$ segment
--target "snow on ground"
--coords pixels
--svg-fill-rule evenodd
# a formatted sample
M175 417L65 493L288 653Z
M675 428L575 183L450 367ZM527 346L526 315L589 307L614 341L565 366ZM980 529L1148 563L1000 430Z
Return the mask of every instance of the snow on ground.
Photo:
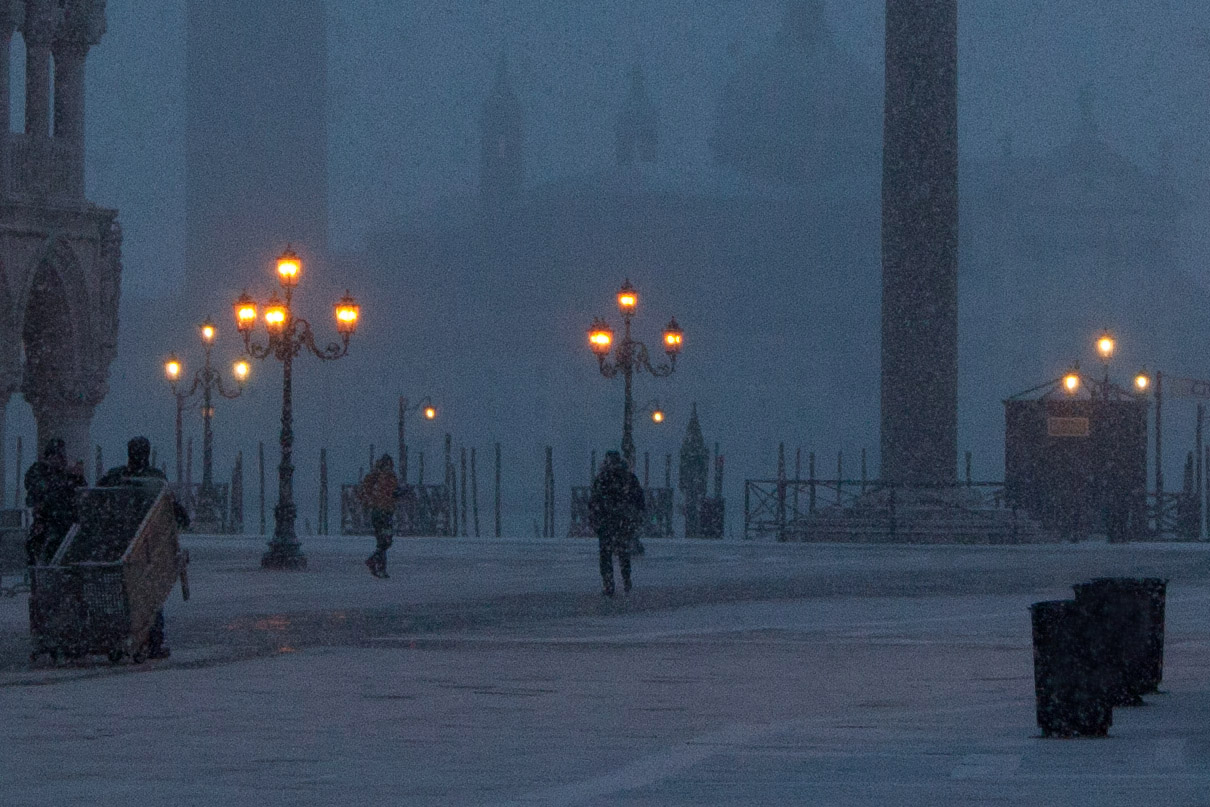
M636 564L636 592L611 602L598 595L594 546L586 542L403 540L392 551L392 580L374 580L360 563L371 547L365 539L304 539L312 570L296 574L259 571L259 540L190 537L192 601L173 596L167 609L172 659L140 665L31 666L25 656L25 597L0 600L0 805L563 805L882 805L991 804L1204 805L1210 788L1210 547L1169 545L1000 547L808 546L653 542ZM1110 573L1171 576L1164 694L1148 697L1148 707L1116 710L1110 739L1041 740L1034 722L1028 603L1069 595L1069 583Z

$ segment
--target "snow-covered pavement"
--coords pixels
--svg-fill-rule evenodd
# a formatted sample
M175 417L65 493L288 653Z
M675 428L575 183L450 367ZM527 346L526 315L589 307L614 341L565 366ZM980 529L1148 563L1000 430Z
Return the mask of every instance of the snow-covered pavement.
M258 541L191 537L193 600L183 604L175 593L168 609L172 659L140 665L30 666L25 656L25 597L0 600L0 805L561 805L811 804L816 805L1205 805L1210 791L1210 546L892 547L653 542L636 567L636 592L611 602L598 595L594 546L586 542L400 541L392 552L392 580L373 580L361 564L368 540L305 539L312 571L297 574L260 572ZM1107 740L1040 740L1034 722L1028 603L1070 595L1069 584L1104 573L1170 576L1165 690L1139 709L1118 709Z

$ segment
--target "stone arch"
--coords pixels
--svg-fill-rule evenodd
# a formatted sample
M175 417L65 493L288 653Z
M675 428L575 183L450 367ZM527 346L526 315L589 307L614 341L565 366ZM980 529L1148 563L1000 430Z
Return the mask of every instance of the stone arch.
M51 238L32 264L18 307L22 348L22 393L35 412L39 445L54 436L66 439L72 456L85 457L88 447L87 427L97 394L89 380L87 341L90 335L87 305L88 287L79 259L64 238Z

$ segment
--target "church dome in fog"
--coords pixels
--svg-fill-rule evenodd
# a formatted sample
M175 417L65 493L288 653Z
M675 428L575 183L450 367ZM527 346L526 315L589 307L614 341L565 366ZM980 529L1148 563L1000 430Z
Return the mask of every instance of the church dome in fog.
M826 25L823 0L789 0L780 32L766 48L742 60L725 86L718 108L710 147L716 162L763 178L796 183L855 174L875 176L879 173L881 105L875 75L839 48Z

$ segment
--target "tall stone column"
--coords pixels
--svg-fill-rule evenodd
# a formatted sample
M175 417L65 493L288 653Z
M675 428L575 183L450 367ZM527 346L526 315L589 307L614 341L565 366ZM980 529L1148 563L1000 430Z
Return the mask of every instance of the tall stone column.
M56 138L77 144L83 143L84 137L85 75L85 64L89 45L83 42L61 39L54 44L53 52L55 61L54 94L54 134Z
M56 30L61 19L61 12L55 0L32 0L28 3L24 25L22 30L26 45L26 134L44 138L50 134L50 84L52 48Z
M925 486L957 480L957 370L958 174L957 127L957 0L887 0L882 211L882 294L881 476L884 481L911 486Z
M12 34L23 25L25 6L24 0L0 0L0 135L5 142L11 129L10 64Z

